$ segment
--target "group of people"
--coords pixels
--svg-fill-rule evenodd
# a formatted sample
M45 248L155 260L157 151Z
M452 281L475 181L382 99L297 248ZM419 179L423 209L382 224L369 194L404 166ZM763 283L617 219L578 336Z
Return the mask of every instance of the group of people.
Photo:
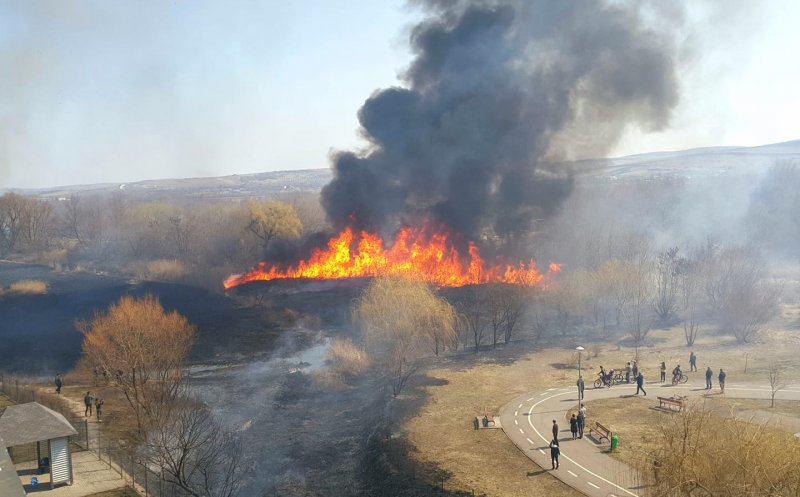
M645 378L642 372L639 368L635 360L626 364L626 383L630 383L632 376L637 386L636 395L638 395L640 391L646 396L647 394L643 386ZM612 386L615 373L614 368L607 372L601 364L599 375L604 384L608 387ZM578 386L580 399L583 399L583 380L580 376L577 384Z
M586 407L581 403L577 414L573 414L569 420L572 439L583 438L584 429L586 417ZM549 445L551 453L551 457L552 469L558 469L559 465L559 461L560 449L558 437L559 430L559 426L555 418L553 421L552 432L553 436Z
M102 411L104 403L104 399L100 397L96 397L92 395L88 390L84 397L85 411L85 417L92 417L92 408L94 404L96 417L98 422L102 422Z

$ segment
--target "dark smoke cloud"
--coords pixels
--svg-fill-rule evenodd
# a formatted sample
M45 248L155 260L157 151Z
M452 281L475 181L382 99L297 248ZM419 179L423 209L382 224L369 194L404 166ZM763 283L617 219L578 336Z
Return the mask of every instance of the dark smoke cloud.
M652 131L665 127L678 100L677 49L670 32L681 20L674 12L659 30L653 27L653 10L643 3L630 6L584 1L529 1L466 2L431 0L417 2L428 15L411 32L410 42L415 58L405 74L406 88L390 88L374 93L358 112L362 131L371 146L364 152L340 152L333 158L334 180L323 189L323 203L331 220L338 228L354 219L365 228L385 230L422 218L445 224L474 239L491 233L503 235L525 229L532 220L550 215L570 193L572 181L564 159L605 155L630 123Z

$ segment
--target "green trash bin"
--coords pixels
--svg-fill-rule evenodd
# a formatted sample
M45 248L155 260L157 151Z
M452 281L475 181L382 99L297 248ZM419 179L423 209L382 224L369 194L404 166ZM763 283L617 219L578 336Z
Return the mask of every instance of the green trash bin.
M612 434L611 439L611 449L612 451L616 449L618 445L618 437L616 434Z

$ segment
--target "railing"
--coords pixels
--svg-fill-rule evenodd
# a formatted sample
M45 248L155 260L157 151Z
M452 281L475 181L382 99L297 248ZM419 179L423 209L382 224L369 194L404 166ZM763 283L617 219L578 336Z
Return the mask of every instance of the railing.
M164 472L158 467L154 467L142 456L119 442L108 440L96 424L92 423L82 416L76 415L74 403L53 392L46 392L36 385L22 378L0 374L0 391L16 403L37 402L63 415L79 433L69 438L73 452L88 451L93 453L113 470L141 495L145 497L189 497L189 493L165 478ZM104 416L103 423L109 425L114 422L113 416ZM15 450L15 457L23 457L28 453ZM35 457L35 450L29 456L32 461Z

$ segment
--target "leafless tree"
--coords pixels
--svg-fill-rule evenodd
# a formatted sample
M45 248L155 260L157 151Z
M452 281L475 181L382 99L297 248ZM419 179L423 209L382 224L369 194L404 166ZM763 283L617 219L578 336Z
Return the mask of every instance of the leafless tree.
M485 296L485 290L480 286L475 285L464 288L461 293L460 298L456 303L456 308L460 316L458 324L464 329L464 334L469 337L476 352L479 350L482 344L487 325L487 304Z
M492 343L494 348L502 337L504 343L509 343L514 335L530 294L528 287L504 284L494 284L488 286L485 292L487 320L492 332Z
M681 315L686 343L691 347L694 343L700 331L700 324L697 316L698 298L698 282L697 265L686 261L679 275L679 291Z
M659 254L655 265L655 276L656 290L654 300L654 309L659 319L666 322L674 316L678 303L678 297L681 273L685 270L687 262L685 258L679 257L679 247L673 247L664 251Z
M756 283L758 284L739 287L727 294L721 308L721 325L723 329L730 332L739 342L744 343L751 341L776 314L778 310L779 292L775 286L765 283Z
M13 193L7 193L0 197L0 252L5 253L11 252L15 250L22 234L23 229L26 198L24 196Z
M243 473L241 441L237 435L221 427L207 407L198 402L182 398L182 404L176 407L172 415L164 419L151 430L148 438L147 449L152 466L160 468L166 480L176 485L193 497L236 497L241 489Z
M292 206L279 201L258 201L252 200L247 205L249 216L247 230L257 238L264 253L272 240L278 238L293 239L299 237L303 227Z
M784 368L775 362L771 362L768 367L767 377L770 385L771 393L771 408L774 408L774 401L777 392L785 388L786 384L784 372Z
M624 303L621 307L628 332L638 346L646 337L650 330L650 325L647 319L646 313L651 304L652 274L652 265L650 253L649 242L645 237L630 237L625 262L622 268L621 283L621 291L624 296Z

